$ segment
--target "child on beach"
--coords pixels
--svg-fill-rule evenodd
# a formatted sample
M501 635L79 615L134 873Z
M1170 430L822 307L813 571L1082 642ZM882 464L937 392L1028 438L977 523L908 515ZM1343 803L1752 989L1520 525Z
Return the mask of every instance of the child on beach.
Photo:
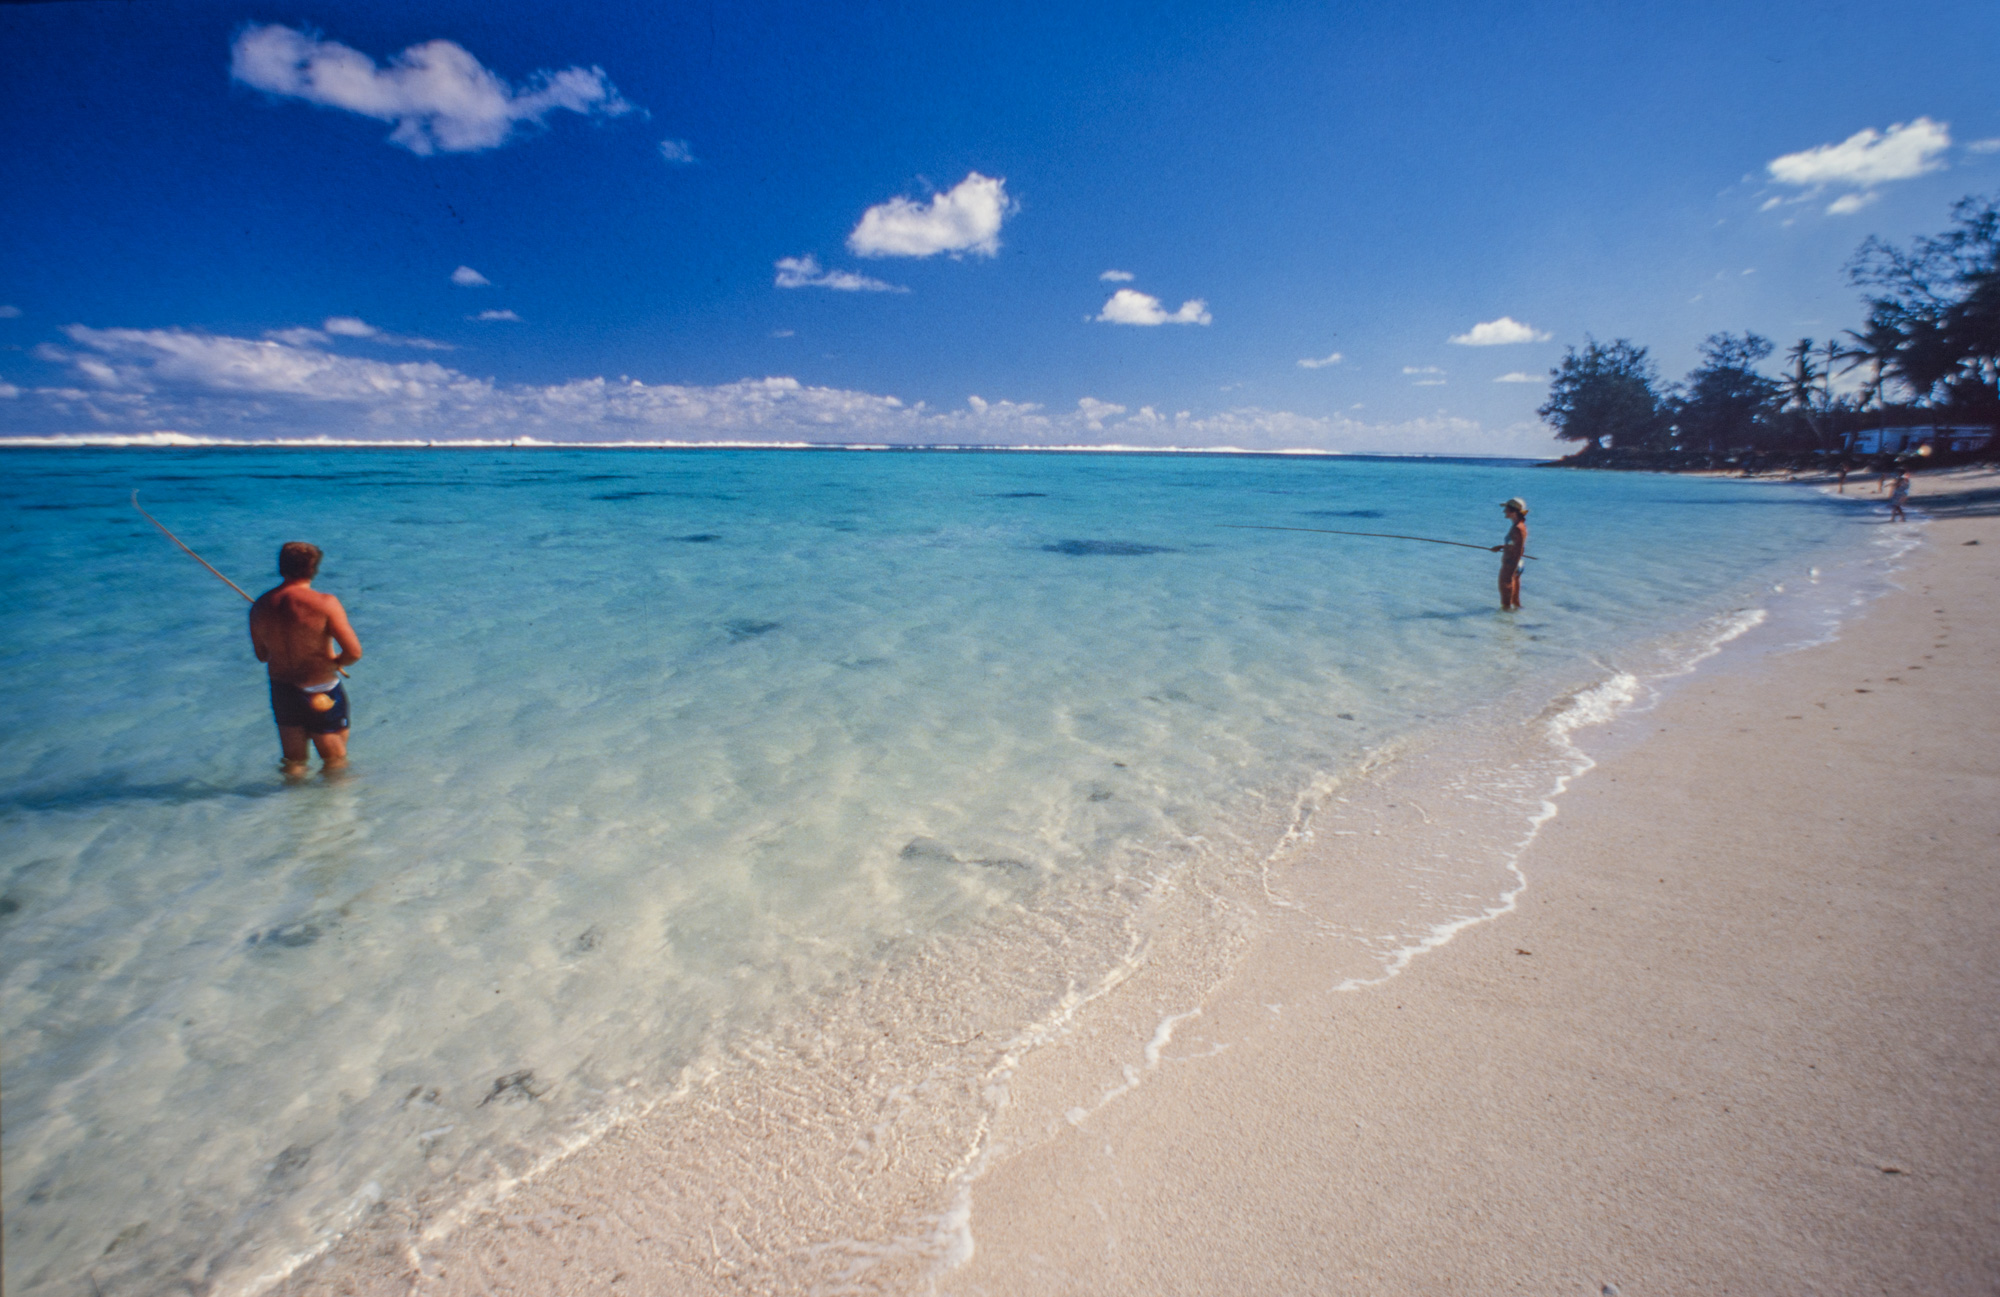
M1905 521L1904 504L1910 491L1911 481L1908 469L1904 468L1900 470L1893 483L1890 496L1891 517L1893 521Z

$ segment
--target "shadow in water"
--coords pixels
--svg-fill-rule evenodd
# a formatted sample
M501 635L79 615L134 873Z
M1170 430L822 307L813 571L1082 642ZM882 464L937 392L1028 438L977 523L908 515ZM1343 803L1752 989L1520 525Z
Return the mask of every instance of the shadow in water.
M1171 548L1132 542L1070 539L1043 545L1043 551L1072 556L1135 556L1179 552Z
M224 786L191 781L177 783L101 785L73 787L0 798L0 816L15 812L37 812L79 810L139 803L190 804L233 798L261 798L285 794L290 789L284 784L263 782Z

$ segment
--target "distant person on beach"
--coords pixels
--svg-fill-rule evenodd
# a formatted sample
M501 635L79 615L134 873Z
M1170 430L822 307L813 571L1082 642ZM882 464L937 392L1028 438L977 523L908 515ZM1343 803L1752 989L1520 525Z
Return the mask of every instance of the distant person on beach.
M362 648L337 597L311 589L323 556L318 546L294 540L281 546L277 563L283 583L257 598L249 612L250 634L257 659L268 664L272 707L281 742L284 774L290 778L303 777L307 769L308 737L319 752L325 770L336 770L346 765L350 707L340 681L341 669L361 660Z
M1848 462L1844 459L1838 464L1837 493L1844 494L1844 488L1850 469Z
M1893 521L1905 521L1904 505L1911 488L1911 480L1908 468L1900 470L1891 488L1890 499L1891 516Z
M1526 519L1528 509L1523 500L1517 497L1505 502L1502 507L1511 524L1503 544L1491 547L1493 551L1503 555L1499 578L1499 588L1503 611L1519 610L1521 604L1520 587L1527 535Z

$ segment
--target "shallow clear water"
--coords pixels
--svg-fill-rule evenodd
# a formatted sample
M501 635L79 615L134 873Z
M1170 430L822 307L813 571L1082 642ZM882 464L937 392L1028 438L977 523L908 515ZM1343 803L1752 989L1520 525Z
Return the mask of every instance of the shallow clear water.
M795 452L222 451L8 453L0 500L12 542L0 554L0 1035L4 1035L6 1280L9 1291L150 1290L174 1275L244 1286L377 1202L432 1180L516 1171L626 1097L656 1092L705 1050L805 1011L812 991L956 925L1005 921L1130 856L1213 834L1236 811L1498 696L1575 684L1618 650L1701 621L1855 538L1848 508L1797 488L1470 463L1175 456ZM284 539L314 539L329 552L319 585L343 598L368 651L352 674L354 770L344 781L285 787L241 600L172 547L126 504L131 488L181 537L254 593ZM1497 614L1493 555L1407 542L1225 527L1243 523L1500 540L1499 500L1518 493L1535 505L1524 614Z

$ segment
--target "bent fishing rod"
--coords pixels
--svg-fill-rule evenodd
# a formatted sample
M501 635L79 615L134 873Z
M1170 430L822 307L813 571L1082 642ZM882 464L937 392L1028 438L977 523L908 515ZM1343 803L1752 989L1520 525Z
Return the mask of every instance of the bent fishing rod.
M247 602L255 604L254 597L204 559L163 524L139 505L137 488L131 493L131 505L137 511L178 547L243 598ZM335 668L344 679L348 674L343 668Z
M1248 529L1271 530L1376 538L1397 539L1465 548L1486 552L1494 552L1497 547L1425 537L1387 533L1372 533L1327 529L1241 524L1217 524L1221 526L1234 529ZM1539 556L1523 555L1525 559L1538 560Z

